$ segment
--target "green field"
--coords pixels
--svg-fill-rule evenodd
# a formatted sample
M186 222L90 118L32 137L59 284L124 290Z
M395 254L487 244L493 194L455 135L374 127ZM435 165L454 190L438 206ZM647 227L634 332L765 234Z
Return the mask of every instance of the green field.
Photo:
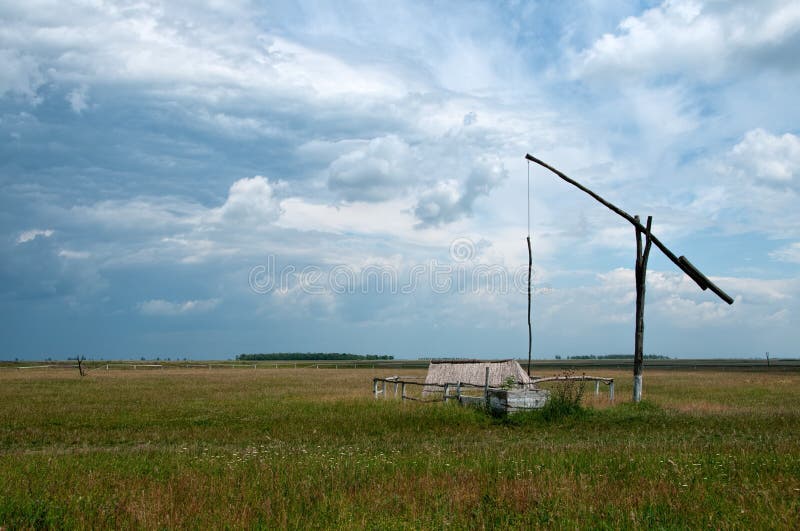
M632 405L629 371L598 369L591 372L617 378L617 403L611 406L588 385L585 414L552 421L531 414L513 420L491 419L479 411L448 405L372 399L372 377L392 374L385 369L254 368L95 371L82 379L74 369L0 370L0 528L70 527L91 528L259 527L270 528L491 528L504 527L609 528L797 528L800 523L800 375L797 371L645 370L645 403ZM400 374L425 374L421 369L404 369Z

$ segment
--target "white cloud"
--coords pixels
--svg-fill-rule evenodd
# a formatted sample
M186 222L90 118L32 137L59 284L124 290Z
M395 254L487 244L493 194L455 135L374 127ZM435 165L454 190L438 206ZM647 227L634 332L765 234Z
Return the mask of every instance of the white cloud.
M205 220L213 222L219 222L234 223L241 229L255 230L264 225L272 223L280 217L282 211L279 201L275 196L275 185L263 176L256 176L252 178L245 178L238 180L230 187L226 201L221 207L212 210Z
M179 197L155 197L143 196L128 200L106 200L87 205L74 207L64 212L64 223L89 228L99 239L96 248L84 251L108 263L147 263L169 261L189 263L203 262L215 256L248 255L260 252L270 242L263 237L264 232L273 230L283 211L280 200L274 192L283 185L261 176L236 180L230 187L225 201L219 207L207 207L194 201ZM114 242L125 241L124 248L101 243L106 237Z
M454 180L449 180L437 183L433 188L424 192L421 196L414 210L415 215L420 221L421 227L438 225L455 221L465 216L471 215L475 201L480 197L485 197L507 177L508 173L500 157L482 156L474 161L469 174L465 180L460 183Z
M363 146L340 156L329 165L328 188L339 193L346 200L380 201L395 197L410 186L416 179L408 159L412 156L410 146L393 134L385 137L374 138Z
M787 183L795 180L795 175L800 174L800 138L790 133L786 133L782 135L774 135L762 129L758 128L747 132L741 142L734 146L730 153L729 161L745 174L761 179L778 183Z
M574 76L608 80L621 76L650 76L655 77L678 74L687 74L698 79L711 80L749 64L773 64L784 67L797 68L789 64L800 30L800 5L792 1L766 1L754 3L723 2L719 3L690 0L668 0L638 16L628 17L621 22L615 34L607 33L574 58L572 72Z
M43 230L37 229L33 229L31 230L23 231L18 237L16 243L19 244L26 243L34 240L39 237L46 238L51 237L55 232L51 229L47 229Z
M141 302L137 306L140 313L144 315L157 316L171 316L195 313L201 313L210 311L219 304L220 300L215 298L210 299L198 300L191 300L180 302L172 302L161 299L154 299Z
M77 114L80 114L89 107L88 98L88 87L84 84L79 87L74 89L67 94L66 99L70 105L71 109Z
M800 292L800 281L791 278L771 280L741 277L710 277L736 300L733 305L726 304L709 291L701 291L694 282L681 272L650 270L647 274L646 309L646 322L683 329L699 329L711 325L722 328L735 327L752 330L775 321L781 316L789 316L797 309ZM536 304L541 325L546 328L557 327L560 322L580 322L585 326L607 323L633 323L635 306L635 292L634 271L629 268L618 268L595 276L597 282L575 287L558 287L548 294L540 296Z
M800 242L795 242L771 252L770 257L779 261L800 264Z
M405 81L367 65L352 66L340 59L321 50L314 50L280 37L272 37L266 51L272 64L273 74L268 79L262 78L265 84L272 86L276 82L287 87L307 87L321 97L351 96L371 96L398 97L406 92Z
M0 62L3 66L0 70L0 96L10 93L21 95L34 103L39 101L36 91L43 82L43 77L40 72L36 58L14 49L0 49ZM0 40L0 48L2 45L2 40Z
M58 252L58 256L69 260L78 259L86 259L90 257L91 253L84 251L76 251L65 249L63 249Z
M411 231L415 218L410 213L411 203L406 199L396 199L379 203L371 202L355 202L338 205L331 205L324 203L313 203L298 197L284 199L281 204L285 212L277 223L280 227L305 231L316 231L341 234L348 233L358 233L364 235L381 234L406 237Z
M127 200L101 200L92 204L72 207L69 211L70 218L106 229L132 231L140 233L172 231L197 226L200 222L203 214L207 212L201 205L178 198L162 197L140 197Z
M800 237L800 180L796 177L800 171L800 138L790 133L773 134L760 128L749 130L734 146L699 169L709 177L703 185L696 186L692 193L694 200L685 206L698 222L713 220L713 225L723 232L734 233L760 233L770 238L789 239Z
M32 96L44 80L67 84L77 83L107 86L143 86L150 92L210 101L230 100L244 97L261 100L286 96L302 100L347 100L355 104L362 98L394 98L408 91L407 83L376 63L368 64L349 61L323 48L301 43L285 36L256 27L252 9L221 10L210 4L195 10L178 5L155 5L143 3L132 6L67 2L54 6L19 5L14 10L15 23L0 33L0 62L6 66L0 74L0 93L11 91ZM76 88L67 97L74 110L86 104L86 94ZM61 16L43 16L42 10L55 9Z

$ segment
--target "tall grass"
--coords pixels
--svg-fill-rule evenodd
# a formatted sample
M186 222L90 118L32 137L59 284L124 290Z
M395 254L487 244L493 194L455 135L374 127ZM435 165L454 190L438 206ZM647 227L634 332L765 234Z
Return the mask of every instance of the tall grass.
M473 409L450 404L425 404L371 399L371 377L384 374L367 370L198 370L98 372L86 376L38 371L0 372L0 528L72 527L257 527L280 528L541 527L796 528L800 501L800 374L647 372L644 403L608 405L605 396L584 395L585 413L548 420L541 415L522 422L501 422ZM630 395L629 374L615 373L618 398Z

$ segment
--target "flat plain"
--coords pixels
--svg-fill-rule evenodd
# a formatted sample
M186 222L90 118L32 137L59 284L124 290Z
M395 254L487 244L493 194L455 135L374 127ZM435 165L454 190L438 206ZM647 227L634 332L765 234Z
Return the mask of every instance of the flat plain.
M385 369L243 368L92 371L82 379L76 370L56 369L19 370L7 367L0 370L0 528L339 528L501 528L505 527L600 528L797 528L800 524L800 371L646 370L643 404L631 404L630 372L606 369L590 371L616 379L616 402L609 405L605 389L595 398L593 385L587 383L583 414L548 420L535 413L501 420L455 404L372 399L372 377L392 374ZM402 369L400 374L423 375L420 369Z

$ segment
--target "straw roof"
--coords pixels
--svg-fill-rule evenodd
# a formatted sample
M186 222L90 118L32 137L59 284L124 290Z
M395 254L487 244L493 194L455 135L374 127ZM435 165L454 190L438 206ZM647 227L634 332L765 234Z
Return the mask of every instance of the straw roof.
M446 383L455 383L459 382L477 385L484 385L486 368L489 367L489 387L501 387L511 378L516 384L531 384L531 379L515 359L485 361L479 360L435 360L430 362L427 375L424 384L435 384L442 385ZM423 387L423 394L434 392L441 389L434 387Z

